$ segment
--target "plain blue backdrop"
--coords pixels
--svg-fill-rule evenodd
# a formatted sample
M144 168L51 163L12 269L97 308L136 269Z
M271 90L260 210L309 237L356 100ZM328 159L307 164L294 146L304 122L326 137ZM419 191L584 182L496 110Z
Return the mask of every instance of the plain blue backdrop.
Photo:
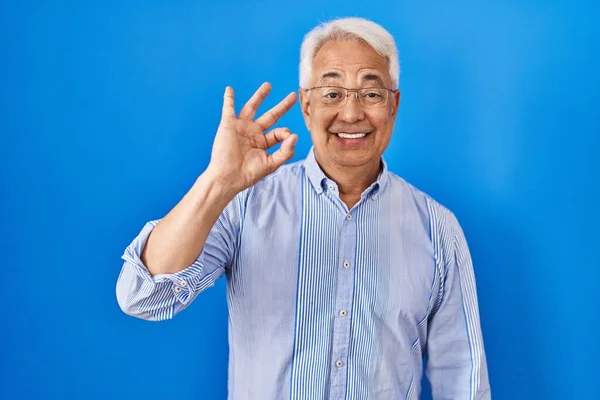
M172 321L156 324L130 318L118 309L114 287L121 265L120 255L146 221L163 216L181 197L207 165L226 84L235 87L238 108L264 80L273 83L264 111L297 86L299 48L304 34L319 22L338 16L363 16L379 22L395 36L400 51L402 100L394 135L385 156L391 169L453 210L463 225L473 255L493 398L498 399L600 399L598 325L600 163L596 154L600 148L599 5L591 1L383 1L230 1L211 4L207 1L0 1L0 227L1 264L0 399L225 399L227 366L227 315L224 280L197 298L192 306ZM279 123L300 134L295 160L305 157L311 142L297 105Z

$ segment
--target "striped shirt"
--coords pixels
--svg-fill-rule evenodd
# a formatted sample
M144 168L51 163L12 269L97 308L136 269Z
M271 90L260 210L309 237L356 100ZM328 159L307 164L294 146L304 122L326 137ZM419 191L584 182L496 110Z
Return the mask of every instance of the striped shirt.
M464 234L456 218L449 210L390 171L385 162L377 180L363 193L359 202L350 211L340 199L336 183L327 178L317 163L312 148L305 160L286 165L235 197L224 210L210 233L201 254L193 264L178 273L151 276L141 260L142 249L157 221L148 222L124 252L123 266L117 282L117 299L123 311L130 315L153 321L168 320L191 304L195 297L225 274L229 320L228 399L288 399L292 400L343 399L419 399L424 372L430 382L434 399L489 399L491 395L480 323L473 267Z

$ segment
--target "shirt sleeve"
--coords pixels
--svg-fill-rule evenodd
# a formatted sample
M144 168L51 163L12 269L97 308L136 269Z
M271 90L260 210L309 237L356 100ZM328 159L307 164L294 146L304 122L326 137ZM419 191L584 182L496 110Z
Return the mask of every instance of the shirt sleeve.
M172 318L188 306L199 293L215 284L215 282L233 262L241 222L242 208L243 202L240 194L233 199L224 210L211 230L200 254L193 264L183 270L173 274L159 274L152 276L140 258L150 234L155 227L159 220L151 221L145 224L141 231L126 249L122 257L124 262L116 284L116 295L119 306L126 314L150 321L161 321Z
M445 255L441 258L443 275L441 281L439 303L430 320L428 329L426 374L431 385L433 400L480 400L491 399L491 392L489 383L486 358L481 330L475 279L471 257L463 231L454 215L448 211L440 216L439 236L443 242L440 247Z

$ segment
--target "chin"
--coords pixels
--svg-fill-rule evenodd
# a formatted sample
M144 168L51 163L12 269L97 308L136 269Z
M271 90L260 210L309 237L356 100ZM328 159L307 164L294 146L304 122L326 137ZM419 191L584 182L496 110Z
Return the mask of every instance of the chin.
M356 167L363 166L371 162L375 159L378 159L379 157L378 153L371 148L365 149L351 149L331 151L327 156L333 161L337 164L342 166L349 167Z

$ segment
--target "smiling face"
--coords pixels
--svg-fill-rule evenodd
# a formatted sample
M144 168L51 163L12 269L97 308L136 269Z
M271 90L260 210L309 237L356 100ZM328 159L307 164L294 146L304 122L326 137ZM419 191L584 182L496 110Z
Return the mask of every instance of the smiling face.
M345 104L341 106L327 106L318 98L324 93L317 90L300 90L300 100L306 125L311 134L317 160L325 168L356 167L379 168L380 159L390 140L401 94L397 91L387 93L387 102L384 106L372 107L365 107L357 100L355 92L351 92ZM387 59L381 56L365 42L359 41L336 40L326 42L319 50L313 60L311 79L306 88L318 86L335 86L353 89L374 87L391 88L392 81L389 71ZM327 96L337 96L326 92Z

